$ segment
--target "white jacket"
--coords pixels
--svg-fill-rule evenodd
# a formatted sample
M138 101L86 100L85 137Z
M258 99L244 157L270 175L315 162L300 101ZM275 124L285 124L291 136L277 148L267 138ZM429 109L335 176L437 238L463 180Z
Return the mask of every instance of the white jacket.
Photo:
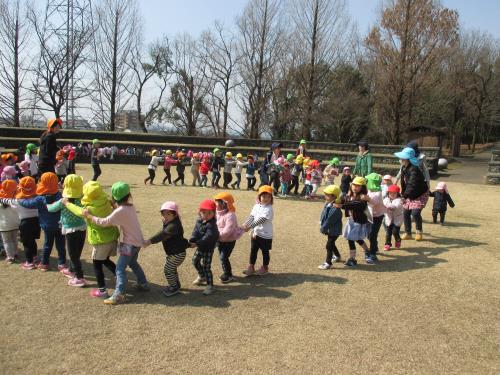
M403 198L397 198L392 200L388 197L386 197L383 202L385 207L387 208L387 212L385 214L385 224L388 226L392 224L396 226L401 226L403 222Z
M4 232L9 231L16 230L19 228L20 220L17 211L13 207L9 206L0 205L0 232Z

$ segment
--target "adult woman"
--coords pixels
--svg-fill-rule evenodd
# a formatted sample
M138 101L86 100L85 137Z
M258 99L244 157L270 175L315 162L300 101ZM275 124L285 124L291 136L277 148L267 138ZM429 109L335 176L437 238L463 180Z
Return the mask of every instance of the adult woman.
M56 143L57 141L57 135L60 131L62 127L62 120L59 118L47 120L47 126L48 130L43 133L40 139L39 158L38 164L39 170L39 176L46 172L51 172L55 173L56 155L58 148Z
M364 177L371 173L372 173L373 162L372 157L369 146L367 141L362 140L357 143L359 151L359 153L356 158L356 162L355 167L353 173L354 175Z
M393 154L400 159L401 167L401 187L402 195L405 200L404 207L404 221L405 233L401 239L408 240L412 239L411 232L411 225L412 217L415 222L416 228L416 233L415 240L422 241L422 219L421 212L428 200L429 194L429 189L419 165L419 160L415 155L415 149L406 146L402 151Z
M266 154L266 158L262 166L266 169L266 173L269 177L269 184L273 186L274 196L277 196L280 188L280 183L279 172L277 166L277 161L281 154L281 149L284 145L280 142L274 142L271 146L271 150Z
M302 155L305 158L307 156L306 143L307 143L305 139L301 139L298 149L296 151L296 156Z
M418 158L419 162L419 167L421 170L424 176L424 178L428 186L430 187L430 175L426 162L426 155L419 150L418 144L416 140L412 140L405 146L414 149L415 153L415 156ZM401 168L396 177L396 184L398 183L401 178Z

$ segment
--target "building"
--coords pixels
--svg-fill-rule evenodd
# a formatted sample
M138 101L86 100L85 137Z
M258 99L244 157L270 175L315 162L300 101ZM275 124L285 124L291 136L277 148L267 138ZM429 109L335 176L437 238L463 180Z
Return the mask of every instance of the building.
M123 110L116 113L115 120L115 127L117 131L123 131L128 130L133 132L138 131L142 131L139 122L138 112L134 110Z

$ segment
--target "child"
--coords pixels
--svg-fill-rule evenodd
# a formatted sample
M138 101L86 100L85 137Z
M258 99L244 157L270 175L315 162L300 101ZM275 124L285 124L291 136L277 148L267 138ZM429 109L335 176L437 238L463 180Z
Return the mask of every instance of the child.
M347 166L343 168L343 176L342 174L340 189L341 187L342 196L344 196L348 194L352 180L352 177L350 167Z
M434 197L432 213L433 221L435 225L437 222L437 216L439 212L440 218L440 224L444 226L444 222L448 204L454 209L455 205L448 191L446 184L444 182L440 182L436 185L436 189L434 192L430 192L429 196Z
M23 177L30 176L30 162L26 160L25 160L20 163L19 162L19 166L22 176Z
M268 185L264 185L259 188L258 193L257 202L254 206L249 217L242 227L246 231L252 230L251 250L249 264L247 268L243 273L248 276L256 274L261 275L266 275L269 271L270 255L269 253L272 248L273 228L272 219L273 221L273 188ZM257 271L255 271L255 265L259 248L262 252L263 260L263 266Z
M92 180L93 181L97 181L98 177L100 176L102 172L100 166L100 162L99 162L101 155L99 151L100 143L98 139L93 139L92 143L91 158L91 163L94 173Z
M30 174L31 177L35 178L35 182L38 178L38 162L37 147L34 143L29 143L26 147L26 151L24 160L30 162L29 166Z
M68 285L76 287L82 287L87 284L84 278L80 257L85 243L86 227L85 221L80 217L75 215L65 207L61 199L55 202L47 205L48 212L61 212L61 218L60 222L62 227L61 232L66 238L66 245L70 261L70 268L63 271L64 275L69 278ZM80 199L82 198L83 178L74 174L69 174L64 180L64 189L62 195L63 199L81 207Z
M224 180L223 187L227 189L229 184L232 180L232 168L235 166L236 162L233 158L233 154L230 152L226 152L224 162L224 176L223 174Z
M281 196L283 197L287 197L288 189L288 187L291 181L291 175L290 168L288 162L283 163L283 168L280 172L281 192Z
M127 276L126 269L129 265L137 279L137 289L141 291L149 291L148 283L144 273L138 262L139 249L144 245L144 241L140 225L135 208L131 202L132 198L129 185L123 182L117 182L112 185L112 197L117 207L112 213L105 218L99 218L90 214L88 209L83 211L84 215L95 224L105 227L110 226L119 226L121 230L121 237L118 252L119 256L116 267L116 278L117 276L116 288L112 296L104 300L104 304L113 305L125 302L125 298L124 294L127 281Z
M326 248L327 253L325 262L321 265L317 267L322 270L326 270L332 268L332 263L339 262L341 261L341 256L335 244L336 241L342 233L342 213L339 207L341 191L339 187L335 185L328 185L323 191L326 203L321 214L320 221L320 232L328 237Z
M6 253L6 259L7 263L11 264L15 263L15 258L19 255L17 254L18 248L18 237L20 221L18 214L14 208L6 202L0 205L0 235L4 249ZM0 189L0 198L9 200L15 197L17 187L17 183L13 180L8 179L2 182Z
M194 285L203 285L205 282L207 285L202 294L209 295L214 292L213 279L213 275L211 269L211 265L213 254L219 235L215 216L216 208L215 202L207 199L201 202L199 208L199 217L197 220L189 242L192 248L197 248L192 259L193 265L198 272L198 276L193 282Z
M310 198L316 198L316 194L318 189L321 185L323 177L322 178L321 167L319 161L315 160L313 160L310 165L312 166L311 177L311 184L312 188L310 196Z
M201 162L200 158L198 153L194 153L191 158L191 173L193 177L192 186L196 186L196 182L200 187L201 185L201 180L199 171Z
M256 190L254 188L256 183L256 179L255 174L257 168L256 165L255 160L253 155L248 155L247 160L246 176L247 180L247 190L252 190L252 191Z
M223 274L219 277L222 283L228 283L234 280L231 264L229 259L235 246L236 240L240 238L244 232L238 225L234 204L234 199L230 193L219 193L214 197L216 204L216 214L217 226L219 233L218 247Z
M199 172L201 177L200 186L207 188L208 177L208 173L210 170L210 158L207 156L205 156L200 166Z
M119 236L119 230L116 226L102 227L87 219L87 236L88 242L92 247L92 252L91 257L96 278L97 284L97 289L91 289L90 296L98 298L108 298L103 265L110 270L115 277L116 273L116 264L109 258L116 255L117 245L117 240ZM89 181L83 187L83 196L81 200L82 207L76 205L70 202L63 201L67 208L74 214L83 218L84 208L92 215L96 217L106 217L113 212L113 208L108 196L102 188L99 182Z
M219 148L216 148L213 150L214 156L211 167L212 175L212 180L211 187L214 188L220 188L219 184L220 176L221 178L220 171L220 167L224 165L224 161L221 157L221 152Z
M325 168L323 172L323 177L324 175L326 185L332 185L334 184L335 176L339 176L339 172L337 166L340 162L340 160L336 157L335 157L330 160L328 165Z
M144 181L145 186L149 180L150 185L154 185L154 181L156 173L156 169L159 163L160 163L164 160L161 157L157 156L158 152L157 150L152 150L151 155L152 157L150 162L148 166L148 169L149 177L145 178Z
M68 173L67 169L68 165L67 156L66 152L63 150L59 150L56 154L56 160L55 171L59 181L59 182L61 186L64 180L64 179Z
M177 164L177 162L172 156L172 151L167 149L166 154L166 155L164 159L164 164L163 168L165 173L165 176L162 182L163 186L167 180L170 185L172 183L171 178L171 171L170 173L171 166Z
M403 221L403 200L400 194L400 188L396 185L390 185L388 188L388 196L384 200L384 204L387 209L385 215L386 237L384 249L386 251L390 250L392 245L391 239L394 234L395 246L398 250L401 245L400 228Z
M233 189L238 188L236 189L240 189L241 177L242 169L248 165L248 162L244 162L243 159L243 155L239 152L236 156L236 165L235 170L236 180L231 186Z
M306 199L310 199L311 194L312 190L312 181L311 183L312 176L312 172L313 168L311 164L308 163L305 167L304 178L304 198Z
M164 267L164 274L169 286L162 292L167 298L180 292L181 285L178 274L178 268L184 261L186 257L186 249L189 245L187 241L183 236L184 233L182 224L180 219L178 206L175 202L167 201L161 205L160 211L162 218L163 226L162 230L153 236L145 243L145 248L151 244L155 244L161 241L166 255L166 259Z
M387 195L389 185L390 186L393 184L391 175L384 175L382 179L381 187L382 191L382 196L384 199Z
M8 165L4 167L2 172L1 175L1 181L12 180L17 183L18 182L17 175L17 171L15 167L13 166Z
M302 164L304 159L302 155L298 155L295 159L291 168L291 174L292 178L291 183L288 190L288 194L290 194L292 190L294 190L293 194L298 195L299 182L299 178L302 176L303 170Z
M185 184L184 179L185 179L185 175L184 174L186 165L185 154L182 152L177 153L178 159L176 165L176 170L178 177L172 183L176 186L179 181L181 182L181 186Z
M366 176L368 193L369 200L368 201L368 206L373 220L372 223L369 239L370 243L370 251L369 256L365 259L367 263L372 264L378 260L377 256L378 248L378 233L383 222L386 211L383 201L383 197L381 191L381 183L382 177L376 173L372 173Z
M344 228L343 234L344 238L348 240L350 255L349 259L344 264L348 267L352 267L357 265L356 256L356 252L355 241L362 247L365 252L365 256L370 252L364 241L370 234L371 224L367 215L367 190L365 177L355 177L351 184L349 192L344 198L344 202L342 206L345 210L348 221Z

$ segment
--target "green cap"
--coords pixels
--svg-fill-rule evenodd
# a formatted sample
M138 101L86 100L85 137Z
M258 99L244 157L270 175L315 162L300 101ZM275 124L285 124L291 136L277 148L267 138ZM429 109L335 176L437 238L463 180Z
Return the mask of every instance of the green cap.
M338 165L340 162L339 158L335 157L333 157L329 162L330 165Z
M221 151L220 150L219 148L218 148L214 148L213 151L214 154Z
M94 145L100 143L99 139L93 139L92 144Z
M130 188L128 184L120 181L113 184L111 190L113 199L116 201L120 201L130 193Z
M367 189L374 192L381 191L381 186L382 176L376 173L372 173L364 177L367 179Z
M288 156L285 158L289 161L293 159L294 157L294 155L290 153L286 155Z
M306 144L307 143L305 139L301 139L300 142L301 146L303 144Z
M32 151L37 149L38 148L35 144L31 143L28 143L26 147L26 151L27 153L31 153Z

